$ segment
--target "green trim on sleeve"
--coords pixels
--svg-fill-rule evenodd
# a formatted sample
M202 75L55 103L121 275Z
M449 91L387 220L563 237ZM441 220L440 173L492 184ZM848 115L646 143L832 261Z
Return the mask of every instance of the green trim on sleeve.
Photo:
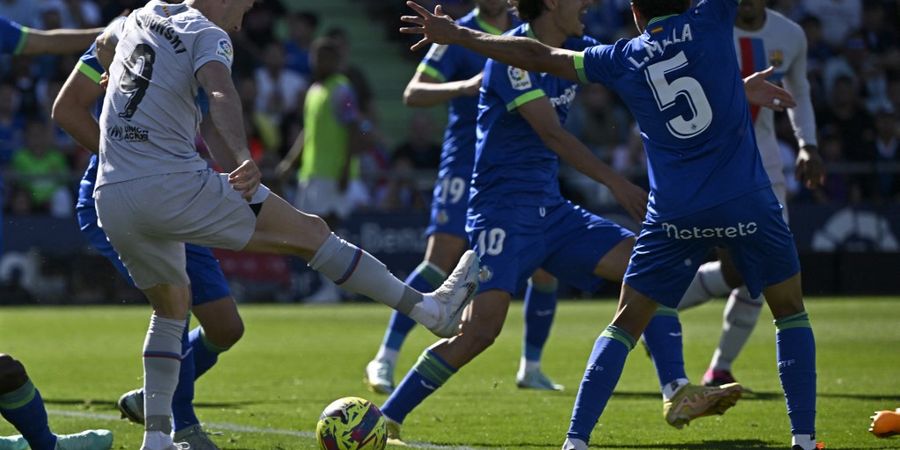
M16 47L13 52L13 55L19 55L24 49L26 45L29 33L30 33L31 29L22 25L21 29L21 33L20 39Z
M439 71L433 67L423 62L419 64L417 68L417 72L421 72L434 78L441 82L446 82L446 77Z
M76 66L76 69L81 73L96 83L100 85L101 75L103 75L94 68L80 60L79 61Z
M577 76L580 81L585 84L589 83L585 70L584 65L584 52L581 52L574 55L573 61Z
M522 94L507 104L507 110L511 111L531 101L546 96L545 92L541 89L535 89Z
M679 14L670 14L668 15L660 16L652 18L648 23L647 26L648 27L653 24L666 19L677 16ZM739 1L741 0L736 0Z

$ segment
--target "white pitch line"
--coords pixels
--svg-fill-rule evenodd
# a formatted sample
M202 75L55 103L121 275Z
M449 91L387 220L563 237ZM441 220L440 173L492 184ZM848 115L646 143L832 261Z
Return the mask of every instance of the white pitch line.
M205 428L213 430L221 430L235 432L253 433L288 436L298 437L312 439L316 439L316 435L314 432L306 431L285 430L272 428L265 428L226 423L204 423ZM63 410L48 410L48 414L59 416L86 418L95 420L114 421L118 421L122 420L119 415ZM463 446L449 446L418 442L408 442L409 447L436 450L475 450L474 448Z

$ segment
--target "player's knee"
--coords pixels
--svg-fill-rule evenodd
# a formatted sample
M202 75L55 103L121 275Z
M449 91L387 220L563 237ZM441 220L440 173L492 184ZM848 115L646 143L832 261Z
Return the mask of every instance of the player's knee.
M28 378L24 365L21 362L6 354L0 354L0 394L8 393L22 386L27 382Z
M463 330L463 334L469 342L469 348L476 354L480 353L490 347L494 343L500 332L500 329L492 327L478 326L480 327L472 327Z
M326 221L321 217L314 215L308 215L304 218L305 222L303 227L303 231L311 241L322 242L331 234L331 229Z

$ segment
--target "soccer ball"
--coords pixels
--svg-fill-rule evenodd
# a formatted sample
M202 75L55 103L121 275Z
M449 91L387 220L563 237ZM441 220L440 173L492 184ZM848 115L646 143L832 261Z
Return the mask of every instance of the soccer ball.
M327 450L381 450L386 447L387 433L385 420L380 410L372 403L367 400L356 397L346 397L337 400L328 405L321 414L316 429L317 439L320 449Z

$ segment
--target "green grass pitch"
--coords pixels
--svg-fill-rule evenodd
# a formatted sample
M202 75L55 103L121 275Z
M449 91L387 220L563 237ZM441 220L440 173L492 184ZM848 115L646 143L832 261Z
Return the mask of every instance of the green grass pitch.
M312 432L321 409L335 398L353 395L383 403L384 397L366 391L361 382L364 365L377 349L390 311L378 305L358 304L334 306L242 306L247 331L242 341L196 384L198 413L223 449L315 449ZM596 335L609 321L615 305L608 301L561 302L544 358L545 372L568 388L562 393L519 391L513 379L518 362L522 331L521 302L512 307L504 332L493 347L463 370L408 417L403 430L405 439L441 448L559 448L584 366ZM140 352L150 308L132 307L12 308L0 309L0 350L21 359L46 400L54 430L65 433L87 428L113 429L116 449L138 448L141 428L118 419L113 403L120 394L141 384ZM814 298L807 301L818 344L818 431L829 448L900 448L900 438L878 440L865 431L873 410L900 407L900 298ZM733 372L759 395L742 399L727 415L700 419L680 432L666 425L661 415L661 402L653 366L639 346L632 352L616 392L592 437L595 448L661 449L707 449L787 448L791 436L774 360L774 328L767 310ZM718 340L723 305L720 301L683 313L687 373L696 380L701 375ZM412 333L399 361L398 380L434 338L420 328ZM0 434L13 434L12 426L0 420Z

